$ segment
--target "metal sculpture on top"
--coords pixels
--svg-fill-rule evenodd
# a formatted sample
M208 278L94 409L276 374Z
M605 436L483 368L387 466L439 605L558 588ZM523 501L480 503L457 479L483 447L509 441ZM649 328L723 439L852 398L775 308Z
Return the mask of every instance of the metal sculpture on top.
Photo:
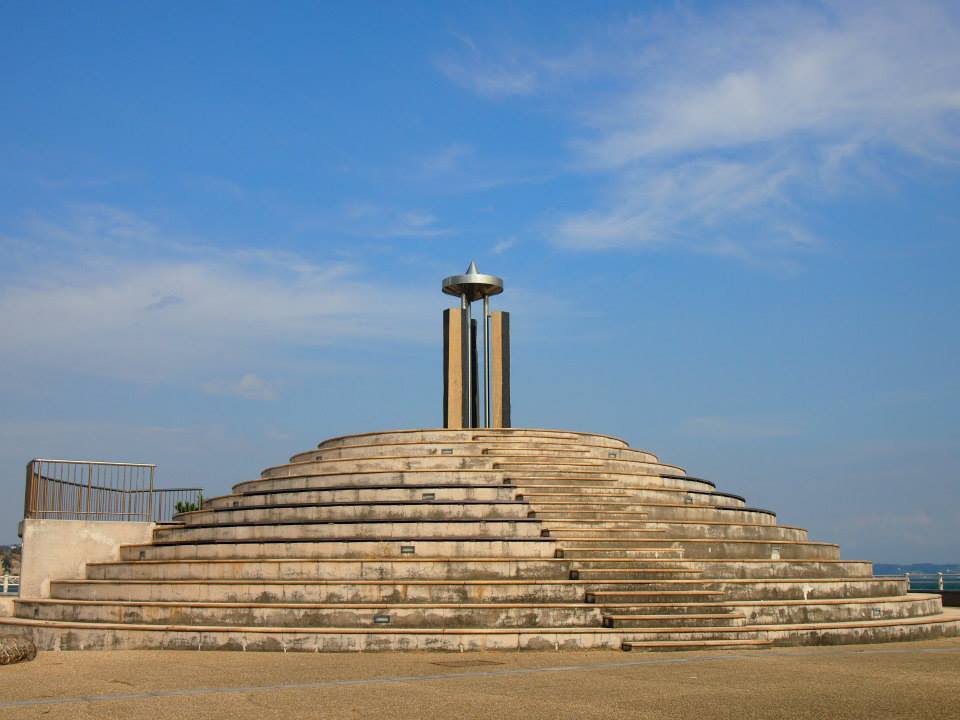
M462 341L458 350L451 343L449 319L445 323L445 426L478 427L479 414L475 406L478 396L476 384L478 379L475 325L471 315L471 306L474 301L483 300L484 369L483 374L483 427L509 427L509 364L508 313L497 313L494 345L498 374L494 381L496 387L498 415L495 420L491 407L491 322L495 315L490 312L490 297L503 292L503 280L497 276L480 273L475 263L471 261L465 273L448 277L443 280L442 291L446 294L459 297L461 316L458 325ZM459 420L449 418L448 408L453 386L459 387L464 409ZM452 372L461 372L457 382L451 382ZM459 363L451 361L454 355L460 359ZM449 312L444 316L450 318Z

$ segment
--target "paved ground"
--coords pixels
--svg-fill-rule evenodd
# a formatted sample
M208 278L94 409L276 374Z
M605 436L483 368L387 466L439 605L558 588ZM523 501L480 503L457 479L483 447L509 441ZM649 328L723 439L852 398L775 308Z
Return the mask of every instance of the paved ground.
M205 719L258 720L304 718L540 718L738 718L960 718L960 638L919 643L721 652L653 654L612 652L542 653L269 654L206 652L103 652L43 653L33 662L0 668L0 718L92 718Z

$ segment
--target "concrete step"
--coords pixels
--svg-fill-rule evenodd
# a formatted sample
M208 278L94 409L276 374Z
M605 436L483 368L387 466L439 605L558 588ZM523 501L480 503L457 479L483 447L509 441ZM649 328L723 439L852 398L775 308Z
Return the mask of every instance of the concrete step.
M943 610L940 595L909 594L897 596L810 600L754 602L750 604L742 603L735 606L736 611L745 613L747 624L760 625L772 625L816 623L854 622L886 619L927 617L941 614Z
M289 460L289 464L313 461L363 459L374 459L386 457L480 456L499 455L514 457L518 456L553 457L586 457L607 458L607 451L602 448L555 443L519 444L486 443L479 441L432 443L404 442L357 445L345 447L321 449L317 448L295 454ZM647 456L632 450L621 450L616 452L624 453L628 458L647 461Z
M203 509L216 509L267 505L340 503L345 502L408 502L429 499L440 501L485 501L490 502L515 500L515 494L511 489L501 485L456 483L417 486L383 485L364 487L314 487L285 492L267 492L239 495L235 494L205 499Z
M296 652L329 652L441 650L446 651L598 649L619 648L623 637L620 631L603 628L555 628L543 627L521 628L392 628L380 626L355 628L300 628L257 626L238 626L234 627L113 623L88 623L0 617L0 631L31 639L41 650L79 650L128 649L271 651Z
M576 520L609 521L645 521L648 514L644 512L613 510L584 510L576 509L580 504L569 503L570 507L566 509L545 510L540 507L527 513L529 517L544 520L549 519L555 521Z
M556 483L551 483L549 477L544 477L542 472L539 476L525 477L516 473L507 473L506 478L512 486L534 488L540 492L556 492L573 494L595 492L616 492L631 493L635 486L667 489L682 492L689 490L705 492L715 491L713 484L703 480L666 480L658 475L631 475L624 473L611 476L605 473L575 473L571 476L558 477Z
M470 456L437 455L416 457L390 456L362 459L309 460L302 462L282 464L264 469L260 475L260 480L295 478L308 476L317 477L327 477L345 474L362 474L386 471L423 471L496 470L494 459L480 455Z
M537 502L547 500L563 500L569 502L589 501L593 500L603 502L609 501L627 503L633 494L614 488L603 487L576 488L575 492L552 487L545 491L541 487L525 488L517 487L515 498L525 500L529 502Z
M555 557L556 549L554 540L539 537L521 538L425 538L413 536L408 538L379 540L365 538L312 540L265 540L158 543L120 546L120 560L238 559L313 558L338 558L387 559L405 557L450 558L497 558Z
M487 469L419 470L405 470L393 468L360 472L327 472L322 475L314 474L276 478L249 480L235 484L232 489L234 494L245 494L259 492L290 492L305 489L315 489L319 486L366 488L374 488L386 485L419 488L453 484L478 485L476 484L503 485L503 472Z
M588 602L593 604L725 600L745 598L802 596L802 590L768 582L747 584L743 581L700 582L693 580L632 580L590 581L539 579L434 580L430 579L264 579L144 580L61 580L51 582L50 593L53 599L191 602L293 602L352 603L436 602L449 603L472 602ZM829 596L838 592L835 586L822 588L816 595ZM869 588L863 588L862 595L870 595Z
M710 579L702 578L695 580L674 579L646 583L644 588L631 589L627 587L599 587L599 583L612 583L612 580L598 581L598 586L587 591L585 601L601 604L649 603L662 602L650 597L651 593L656 593L663 589L675 589L686 588L694 592L716 593L723 597L713 597L713 601L723 600L728 602L766 600L810 600L872 597L896 597L904 594L906 590L905 582L898 579L872 578L853 579L843 578L811 579Z
M210 579L258 579L269 578L292 579L468 579L543 578L564 579L570 576L570 562L553 558L419 558L415 556L391 559L318 558L268 558L249 560L166 560L89 563L85 566L87 579L121 580Z
M960 613L946 612L934 617L864 623L799 624L762 630L765 640L640 641L629 631L607 628L465 628L453 629L368 627L360 628L299 628L258 626L232 627L173 625L158 626L114 623L83 623L0 617L0 632L30 639L42 650L123 649L265 650L299 652L397 650L540 650L622 648L643 651L715 649L825 643L878 642L927 639L957 635L960 631Z
M518 501L413 500L404 502L390 501L369 501L326 503L292 503L255 506L251 505L241 508L208 509L178 514L174 519L188 526L199 526L278 522L323 522L340 521L369 522L422 520L437 521L450 520L517 519L526 518L530 506Z
M603 623L605 627L618 628L638 628L647 627L679 629L684 628L717 627L735 627L742 626L745 621L745 614L729 612L725 613L677 613L669 614L665 613L653 614L604 614Z
M410 442L436 443L473 441L522 443L537 442L548 442L567 445L583 445L616 448L628 448L629 444L625 440L608 435L576 431L536 428L467 428L461 429L431 428L429 429L406 429L372 432L348 435L325 439L317 445L318 449L375 443Z
M624 640L621 647L625 651L634 651L657 652L718 650L747 649L755 650L769 648L773 645L772 641L756 639L746 639L714 640L704 639L706 640L652 641Z
M915 639L960 634L960 615L953 613L945 613L935 616L842 622L814 623L798 623L778 625L744 625L734 630L720 627L679 630L652 627L629 629L629 639L624 643L675 641L710 640L763 639L780 645L849 643L880 642L906 638Z
M632 627L624 631L629 633L629 642L633 643L640 642L711 641L766 640L762 631L753 626L742 625L738 627L726 626L709 626L675 627L650 626Z
M181 624L203 626L270 626L298 628L383 626L405 628L514 627L599 627L603 621L600 608L580 603L410 603L400 604L286 603L218 603L25 600L16 603L16 616L20 618L89 623Z
M544 526L556 531L561 531L566 529L575 530L590 530L595 529L612 530L616 529L625 530L642 530L650 527L650 522L640 518L624 520L582 519L572 518L542 521Z
M629 495L603 495L612 491L604 490L579 493L564 493L562 489L552 489L548 492L539 492L539 486L526 483L512 486L523 489L516 494L531 502L563 501L570 502L578 502L588 498L596 502L614 502L632 506L642 511L647 504L658 504L662 506L690 505L704 507L716 506L746 508L745 502L740 498L716 492L702 492L667 488L645 487L632 489Z
M589 549L579 550L575 548L565 548L555 547L556 557L577 561L578 563L582 560L593 560L597 561L616 560L661 559L673 561L684 558L684 548L641 548Z
M117 581L55 581L51 583L51 598L67 600L102 600L186 602L328 603L466 603L491 602L584 603L585 587L575 582L551 580L336 580L291 580Z
M872 578L871 563L854 561L773 561L765 559L703 559L678 562L676 558L649 559L635 558L627 559L602 558L570 560L573 573L582 579L612 579L639 570L660 567L696 569L706 578Z
M603 518L609 514L611 518L616 514L622 515L628 514L632 517L639 517L646 518L647 513L638 509L633 504L615 500L584 499L578 500L531 499L524 495L517 495L518 498L529 504L531 517L540 518L546 515L565 515L576 511L597 513L597 517Z
M527 464L504 465L499 468L513 475L537 477L553 476L560 477L592 477L601 476L609 479L622 480L633 478L641 478L652 479L658 486L670 484L672 480L680 477L680 473L668 473L672 466L656 462L644 462L621 458L617 459L589 458L579 458L583 463L577 463L574 458L565 459L560 463L551 463L546 459L539 463L531 458ZM714 486L708 480L690 479L691 484ZM509 460L508 463L520 463L520 460Z
M892 596L810 599L736 600L600 603L605 615L635 615L741 613L748 620L746 624L761 625L806 622L835 622L847 620L875 620L876 610L880 611L881 618L916 617L939 614L942 610L939 595L908 594ZM806 613L810 613L811 620L799 619ZM820 619L814 620L814 614Z
M628 448L629 444L625 440L602 434L563 430L528 428L469 428L461 429L436 428L432 429L407 429L372 432L348 435L325 439L316 448L323 449L338 447L349 447L357 445L402 442L436 443L480 441L491 443L498 442L524 443L541 442L576 446L580 445L615 448Z
M419 455L407 454L344 458L328 458L319 453L297 462L282 464L264 469L260 475L261 479L298 477L306 475L321 476L344 473L360 473L389 469L414 471L421 470L491 469L513 473L544 473L564 475L596 474L600 473L614 477L639 476L656 479L656 485L661 486L675 481L675 475L665 479L661 472L669 466L623 458L593 458L575 454L567 455L554 453L546 457L523 455L518 456L444 453L442 449L439 454Z
M542 536L555 538L561 545L564 541L571 540L577 541L597 539L608 540L617 540L655 537L667 532L666 528L649 527L641 529L590 528L554 528L544 527L541 531Z
M530 457L584 457L602 459L621 459L658 464L657 458L649 452L628 448L613 449L589 445L548 441L520 443L508 441L489 442L477 440L436 443L406 442L363 444L322 449L317 448L295 454L289 460L290 464L314 460L347 459L404 456L467 455Z
M423 520L394 520L356 522L350 521L296 522L270 521L259 523L204 525L177 527L165 527L154 531L155 543L225 542L262 540L357 539L402 539L414 537L455 538L464 537L515 538L536 537L540 535L541 525L539 521L520 518L504 519L466 520L447 519L435 521Z
M737 523L696 521L692 522L660 522L648 520L641 527L627 528L598 524L579 527L551 520L542 520L544 529L549 530L549 535L558 538L606 538L630 537L634 532L639 536L644 533L657 532L667 533L670 537L681 538L730 540L767 540L773 542L804 542L808 540L807 530L783 526L761 525L745 525Z
M793 559L817 559L832 560L839 559L839 548L835 545L826 543L732 539L733 538L718 539L659 537L648 539L637 538L628 540L600 539L558 540L558 551L568 558L581 557L585 555L569 555L568 551L588 552L589 555L606 551L609 558L616 550L671 548L683 549L685 559L692 559L716 557L729 559L748 558Z
M588 459L601 457L601 454L594 454L588 448L557 447L546 446L538 448L513 445L501 445L490 447L477 440L480 450L480 454L492 457L506 457L510 458L523 457L542 459L579 457ZM622 451L613 451L616 458L618 453Z
M569 573L570 579L600 582L612 580L624 580L651 581L659 579L703 578L704 574L702 570L680 567L662 567L660 568L643 568L600 570L593 571L589 570L572 569Z
M503 482L523 490L524 494L535 493L578 496L582 494L612 492L611 485L615 485L617 489L635 502L655 502L681 504L744 506L744 500L738 496L720 492L706 485L689 488L675 487L650 480L661 480L652 476L646 476L634 478L623 475L615 477L608 474L588 475L584 473L568 472L561 476L553 473L537 476L506 474Z
M714 520L761 525L776 525L776 514L764 509L745 507L734 507L722 505L700 505L689 503L641 503L640 507L646 512L651 520L670 522L676 520L688 521L705 520Z

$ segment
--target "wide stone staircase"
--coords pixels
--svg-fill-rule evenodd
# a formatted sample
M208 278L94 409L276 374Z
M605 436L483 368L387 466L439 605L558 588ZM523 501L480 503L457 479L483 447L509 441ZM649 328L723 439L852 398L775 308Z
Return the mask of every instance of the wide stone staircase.
M778 524L772 511L749 507L742 497L725 492L616 438L594 434L532 429L394 431L333 438L248 482L155 530L151 544L122 546L119 562L87 564L85 579L52 581L49 598L17 600L14 618L0 618L0 629L18 631L46 649L169 648L308 651L436 649L441 650L607 648L670 650L885 641L935 637L960 633L960 615L944 614L939 595L908 594L906 578L875 578L869 562L840 560L838 546L810 540L803 529Z

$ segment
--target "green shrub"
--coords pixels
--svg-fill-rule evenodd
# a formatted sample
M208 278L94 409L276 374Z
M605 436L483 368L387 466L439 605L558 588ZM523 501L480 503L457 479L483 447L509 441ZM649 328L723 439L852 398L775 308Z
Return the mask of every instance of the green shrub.
M178 501L175 505L175 509L178 514L188 512L198 511L198 510L202 509L204 497L200 495L198 503L194 503L185 501Z

